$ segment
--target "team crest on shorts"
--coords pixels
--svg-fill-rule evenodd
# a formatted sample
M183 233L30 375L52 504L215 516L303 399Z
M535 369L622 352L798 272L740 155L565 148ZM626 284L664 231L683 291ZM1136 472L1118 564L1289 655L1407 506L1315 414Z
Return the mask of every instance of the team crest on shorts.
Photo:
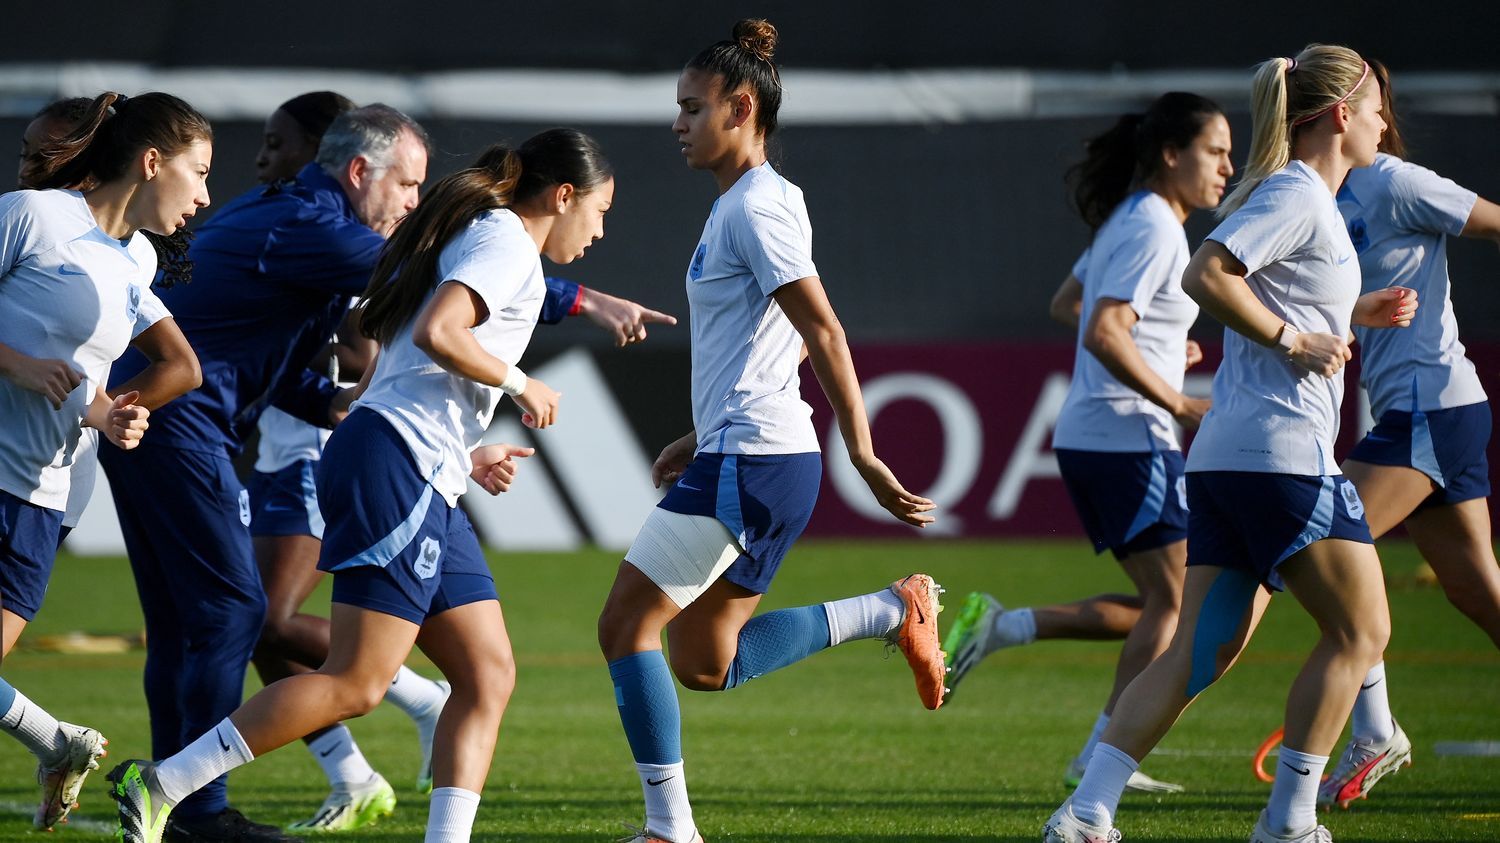
M249 493L247 489L241 489L239 493L238 500L239 517L243 525L248 527L252 521L252 511Z
M440 546L438 541L430 536L423 539L417 559L414 565L414 570L421 579L428 579L436 574L440 550Z
M1352 519L1360 519L1364 513L1364 507L1354 484L1347 481L1341 482L1341 490L1347 515Z

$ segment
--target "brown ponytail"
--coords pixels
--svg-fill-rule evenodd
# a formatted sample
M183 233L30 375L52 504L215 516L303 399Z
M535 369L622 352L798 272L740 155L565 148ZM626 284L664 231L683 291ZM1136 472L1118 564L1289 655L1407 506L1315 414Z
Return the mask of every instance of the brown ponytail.
M37 188L73 188L110 182L124 175L135 157L148 148L155 148L166 158L176 157L197 141L212 141L213 133L209 122L186 102L172 95L155 92L128 98L112 91L96 97L84 110L76 126L66 135L44 144L37 152L28 177Z
M439 279L438 262L442 248L474 219L487 211L519 204L558 184L572 184L580 196L612 178L612 170L593 138L574 129L558 128L539 133L516 149L497 144L484 151L473 167L445 177L434 185L408 217L399 224L381 252L365 295L359 322L362 334L386 346L413 320Z

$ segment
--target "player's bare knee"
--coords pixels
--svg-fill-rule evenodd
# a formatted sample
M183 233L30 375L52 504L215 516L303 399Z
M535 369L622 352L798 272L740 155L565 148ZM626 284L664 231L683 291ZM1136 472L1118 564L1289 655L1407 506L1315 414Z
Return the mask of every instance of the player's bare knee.
M685 658L681 659L674 657L671 661L671 670L685 689L696 691L716 691L723 690L725 682L726 668L713 664L709 661L699 658Z

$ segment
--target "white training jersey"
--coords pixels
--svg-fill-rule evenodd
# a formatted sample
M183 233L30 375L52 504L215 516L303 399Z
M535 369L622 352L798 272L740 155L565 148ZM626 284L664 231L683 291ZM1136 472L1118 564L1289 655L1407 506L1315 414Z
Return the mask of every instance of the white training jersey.
M124 243L101 231L80 192L60 190L23 190L0 195L0 341L33 358L64 360L85 378L69 395L61 410L55 410L47 398L0 378L0 418L6 419L6 433L0 437L0 490L39 506L65 512L72 468L84 413L114 361L122 354L144 320L148 324L169 314L149 286L156 272L156 252L139 233Z
M693 412L698 451L731 454L781 454L818 452L819 444L811 422L811 408L801 399L798 369L803 340L771 295L783 285L818 274L811 255L812 232L801 190L783 178L767 163L744 174L714 203L689 267L686 282L691 318Z
M1358 254L1366 294L1395 285L1416 289L1421 303L1409 328L1396 330L1354 327L1359 343L1362 384L1368 392L1374 417L1378 419L1388 411L1429 411L1464 406L1487 400L1473 364L1466 358L1451 304L1446 240L1463 232L1478 195L1427 169L1381 153L1372 166L1351 171L1338 195L1338 205Z
M471 466L469 453L481 443L502 393L500 389L448 373L412 343L412 324L406 325L381 352L371 382L355 407L370 407L390 421L406 443L427 481L453 507L466 489ZM485 351L513 366L519 363L534 330L546 292L538 248L517 215L504 208L484 212L444 246L439 257L436 283L459 282L475 292L484 302L490 316L471 331Z
M1244 205L1223 221L1207 238L1221 244L1247 267L1247 286L1263 305L1298 331L1348 337L1353 306L1360 293L1360 266L1332 194L1315 170L1295 159L1256 187ZM1244 471L1313 476L1340 474L1333 452L1343 391L1343 371L1329 379L1296 366L1279 347L1266 347L1226 328L1224 335L1224 359L1213 380L1211 411L1206 415L1187 458L1187 471Z
M70 476L62 526L70 529L77 526L92 496L97 474L97 449L99 445L98 431L91 428L82 428L79 440L74 450L71 465L66 468L59 466L49 466L48 471L68 471ZM157 322L170 315L160 301L153 296L151 300L145 301L137 312L132 338L138 336ZM138 262L155 262L155 249L144 236L132 238L127 248ZM150 278L140 276L132 280L146 287L146 293L155 277ZM104 382L108 378L109 365L94 378L98 382ZM116 447L107 442L106 447Z
M310 424L274 407L267 407L258 421L258 436L257 457L253 470L260 473L274 473L300 461L317 461L332 430Z
M1189 259L1186 234L1170 205L1159 194L1145 189L1125 198L1095 234L1092 244L1075 263L1072 274L1083 284L1083 295L1072 380L1054 431L1052 447L1105 452L1140 452L1181 449L1172 415L1114 377L1083 344L1083 337L1100 298L1128 303L1138 318L1130 333L1149 369L1180 393L1184 380L1187 334L1200 308L1181 289L1181 278Z

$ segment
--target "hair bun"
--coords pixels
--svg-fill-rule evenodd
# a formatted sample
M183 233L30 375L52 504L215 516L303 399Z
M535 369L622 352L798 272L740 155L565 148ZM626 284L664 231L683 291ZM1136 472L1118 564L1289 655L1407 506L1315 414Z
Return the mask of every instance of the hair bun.
M777 29L765 19L743 19L735 24L732 35L738 47L754 55L760 60L768 62L772 60L778 39Z

